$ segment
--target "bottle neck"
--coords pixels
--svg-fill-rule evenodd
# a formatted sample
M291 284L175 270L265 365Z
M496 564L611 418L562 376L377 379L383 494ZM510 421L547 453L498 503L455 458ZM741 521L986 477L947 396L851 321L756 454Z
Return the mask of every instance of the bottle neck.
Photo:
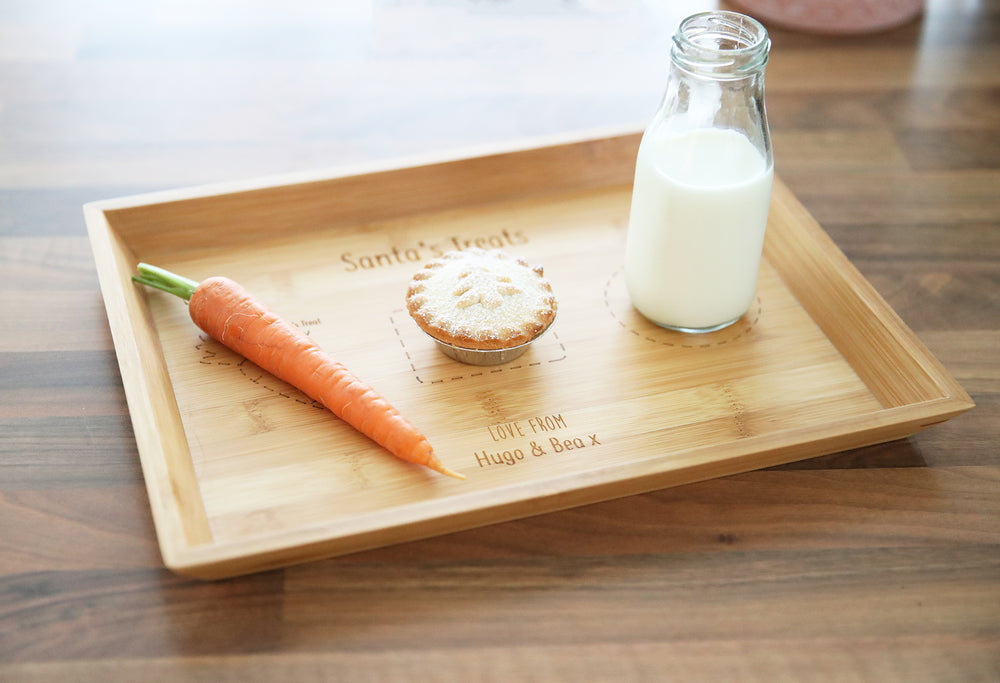
M770 39L764 26L752 18L738 13L725 11L712 11L693 15L683 21L674 36L671 51L672 66L697 76L720 80L739 80L762 75L767 63L770 47Z

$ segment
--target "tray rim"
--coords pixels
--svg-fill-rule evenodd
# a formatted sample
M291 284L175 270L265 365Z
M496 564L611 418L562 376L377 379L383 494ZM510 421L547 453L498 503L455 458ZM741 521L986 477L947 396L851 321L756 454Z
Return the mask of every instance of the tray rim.
M158 414L152 398L159 390L176 410L176 401L149 309L124 283L136 259L109 221L106 212L357 177L405 169L417 169L537 151L620 140L622 145L636 143L642 130L620 127L449 152L153 192L89 202L83 209L128 404L164 565L178 573L206 579L223 578L525 517L509 510L528 498L537 502L538 514L778 464L900 438L953 417L975 406L970 397L837 247L778 177L774 191L796 215L804 233L794 237L813 243L828 257L827 276L839 278L885 334L905 348L932 388L919 400L906 399L871 413L837 419L820 427L800 427L715 445L680 450L623 463L370 512L346 520L327 522L231 541L213 541L204 519L203 503L180 421ZM699 459L698 455L709 449L726 452L725 458ZM664 459L690 461L689 466L663 468ZM171 437L185 445L181 456L166 444ZM754 453L759 461L746 466L733 466ZM171 460L187 454L187 465L171 467ZM511 489L532 494L505 498L501 493ZM610 480L599 475L611 469L620 475ZM829 338L830 329L809 312ZM789 257L795 245L782 245ZM840 350L845 341L830 340ZM407 527L423 527L417 535Z
M348 535L343 534L343 522L320 523L296 529L262 534L251 540L230 541L184 549L181 568L196 567L199 571L193 575L205 578L223 578L234 575L226 570L229 562L239 563L249 552L263 559L265 564L252 571L288 566L289 562L284 554L289 546L288 538L296 539L292 547L327 544L330 526L341 526L337 539L356 552L392 544L384 542L386 528L398 530L439 518L434 508L447 506L450 512L441 529L417 535L405 534L401 540L411 541L451 532L523 518L523 513L497 514L503 508L516 506L519 501L511 500L488 506L481 505L482 499L508 489L522 491L526 488L557 489L551 492L542 491L532 499L563 498L560 503L545 507L541 514L568 509L579 505L620 497L614 494L601 495L602 489L627 488L627 495L635 495L665 488L656 483L656 475L671 479L670 487L804 459L800 453L805 441L799 441L784 450L796 449L796 455L791 458L780 457L751 468L732 469L725 464L742 459L749 450L738 446L751 441L747 439L720 445L707 445L625 463L594 468L548 478L544 481L495 487L486 496L481 492L462 494L443 500L431 500L383 511L369 512L350 519L354 527ZM877 414L882 418L866 430L851 429L859 418L848 417L829 423L824 428L804 427L754 438L754 443L776 440L793 433L811 436L811 443L820 444L833 437L849 436L858 438L849 448L861 447L886 441L877 435L884 431L894 432L902 421L909 421L919 429L931 426L963 412L966 408L951 399L943 398L909 406L884 409ZM657 471L654 464L668 457L672 460L689 460L694 464L681 470L685 476L678 477L678 470ZM723 459L715 458L698 464L700 454L721 449L734 451ZM602 472L636 470L631 478L622 477L610 482L601 479ZM462 512L454 513L456 500L477 501ZM487 522L475 523L475 516L489 516ZM401 518L399 522L386 525L383 519ZM645 481L642 487L629 486L630 481ZM266 557L277 556L272 566L265 563ZM368 543L357 539L379 536ZM816 455L830 451L819 446ZM710 473L713 468L723 470L717 474ZM780 453L780 449L772 449L766 453Z

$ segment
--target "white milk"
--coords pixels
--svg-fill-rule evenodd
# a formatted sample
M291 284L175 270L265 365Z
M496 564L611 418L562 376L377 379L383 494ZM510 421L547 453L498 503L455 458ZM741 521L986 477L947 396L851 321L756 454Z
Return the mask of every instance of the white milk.
M629 294L635 309L654 322L667 327L706 331L734 322L748 310L754 297L773 180L773 167L741 132L723 129L699 129L673 135L661 128L644 137L638 153L626 250L625 275Z

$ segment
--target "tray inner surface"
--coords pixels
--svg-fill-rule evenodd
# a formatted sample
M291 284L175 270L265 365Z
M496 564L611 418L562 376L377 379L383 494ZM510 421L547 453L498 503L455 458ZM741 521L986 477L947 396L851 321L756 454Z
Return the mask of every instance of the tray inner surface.
M667 458L672 450L724 443L878 410L879 402L794 298L771 263L762 264L757 301L749 313L731 328L703 336L677 334L650 324L632 310L620 274L630 188L616 187L485 204L378 222L286 228L262 243L198 252L188 244L150 249L142 258L197 279L223 273L239 281L286 318L297 322L356 374L372 384L428 435L444 462L468 475L468 482L454 482L395 460L292 388L259 370L195 329L179 299L151 291L149 302L174 390L213 539L218 542L328 522L381 509L646 458ZM544 339L522 357L506 365L489 368L462 365L443 356L402 309L407 281L425 260L445 249L474 244L502 247L543 265L560 301L559 319Z

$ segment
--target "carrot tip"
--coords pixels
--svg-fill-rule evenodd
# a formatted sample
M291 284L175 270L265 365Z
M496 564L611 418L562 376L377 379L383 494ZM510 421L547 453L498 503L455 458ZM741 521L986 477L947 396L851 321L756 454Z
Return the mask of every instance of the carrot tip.
M441 464L436 470L442 474L458 479L462 480L466 479L465 475L458 472L451 470Z

